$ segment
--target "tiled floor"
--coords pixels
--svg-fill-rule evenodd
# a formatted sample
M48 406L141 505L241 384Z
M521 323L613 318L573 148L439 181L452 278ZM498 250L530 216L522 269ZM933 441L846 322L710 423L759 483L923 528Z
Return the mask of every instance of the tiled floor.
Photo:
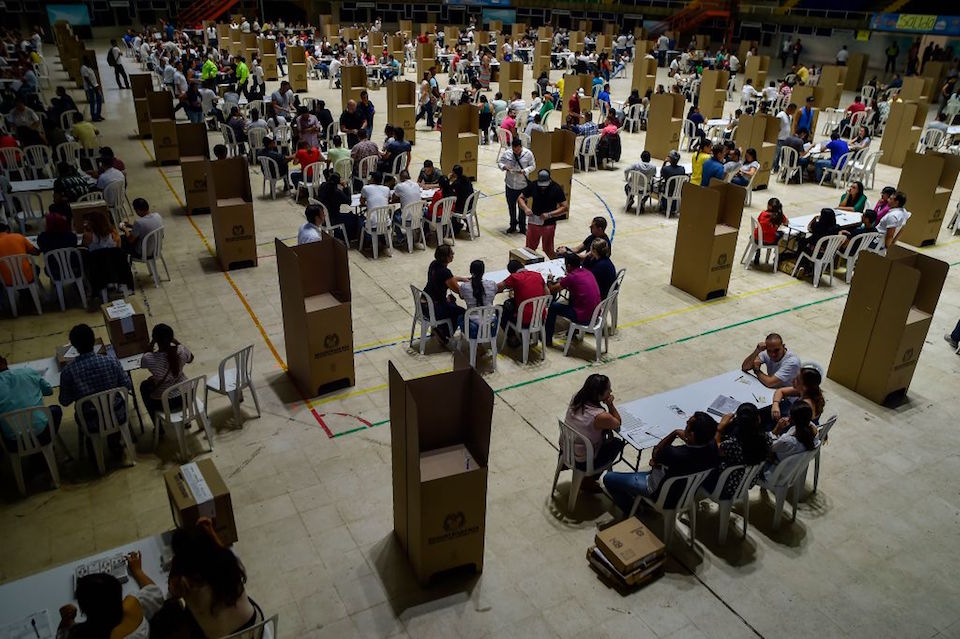
M103 137L127 164L130 197L146 197L167 219L166 255L173 279L156 289L141 270L137 295L149 308L149 323L168 322L197 356L188 373L211 373L223 355L251 342L255 347L255 379L265 414L238 427L225 400L211 401L216 447L212 455L232 490L240 537L237 549L249 572L249 593L268 611L278 611L284 637L751 636L959 637L960 503L956 391L960 360L940 339L960 315L958 276L950 274L905 407L884 409L827 380L828 411L841 417L824 452L820 490L801 504L797 521L771 532L771 509L755 492L748 537L716 545L717 517L702 505L696 549L675 541L665 577L625 598L600 583L583 559L598 520L610 519L608 501L584 495L574 517L565 516L566 477L554 502L547 498L556 458L556 418L585 376L595 370L609 375L622 402L733 369L761 336L776 329L802 358L828 363L848 287L841 280L818 289L780 274L734 267L728 297L705 304L668 285L677 219L624 213L621 171L576 173L570 220L559 225L558 242L579 242L595 214L615 222L615 264L628 270L619 308L621 327L603 364L594 367L589 339L568 358L551 349L545 361L522 366L509 353L486 378L497 392L491 449L485 569L480 578L420 591L392 537L390 438L387 426L387 360L409 377L450 369L453 358L433 343L424 357L406 346L411 307L408 284L422 285L431 254L397 251L376 261L351 251L357 386L304 404L282 371L285 349L272 238L295 237L302 210L288 199L260 199L259 175L253 174L260 266L222 274L211 257L212 231L208 216L182 216L179 167L154 167L151 144L137 141L131 95L117 89L105 64L106 101ZM174 463L169 441L157 454L143 437L136 466L97 477L90 462L65 466L63 487L50 492L38 473L27 499L17 499L6 464L2 472L0 579L9 580L164 530L172 524L160 473ZM497 147L480 147L480 239L458 241L454 272L465 275L470 260L483 258L490 269L502 268L518 236L507 236L503 179L494 164ZM75 322L89 322L103 335L101 316L73 307L62 314L49 299L44 315L0 320L0 349L13 362L49 355ZM807 214L837 203L840 191L808 184L786 187L775 182L746 212L756 215L770 195L782 199L787 216ZM960 265L960 244L945 231L926 254ZM439 133L418 131L413 160L439 159ZM623 166L640 157L644 133L625 135ZM899 171L881 164L871 201L883 185L896 183ZM339 93L314 80L309 93L339 106ZM385 90L373 93L379 132L385 122ZM614 80L614 96L625 98L631 81ZM65 439L75 447L74 424L67 418ZM740 237L741 251L750 225L743 220Z

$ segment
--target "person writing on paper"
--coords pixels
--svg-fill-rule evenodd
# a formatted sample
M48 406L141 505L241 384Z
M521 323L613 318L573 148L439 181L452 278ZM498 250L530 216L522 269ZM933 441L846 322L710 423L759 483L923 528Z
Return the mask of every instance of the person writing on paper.
M505 191L509 215L509 226L506 232L509 234L518 232L526 234L526 215L517 216L517 203L519 198L528 185L528 178L536 169L536 162L532 151L523 147L522 140L518 137L513 137L510 149L505 149L501 152L497 165L505 174Z
M11 370L6 359L0 355L0 414L23 409L43 406L43 397L53 395L53 389L40 372L31 368L19 368ZM36 411L32 417L33 430L39 442L44 446L52 441L52 435L58 432L62 417L62 409L58 406L50 406L50 412L54 422L51 429L45 414ZM17 435L8 423L0 418L0 429L6 450L14 451L18 450Z
M629 513L636 498L641 495L656 501L661 485L669 478L697 473L717 467L719 461L716 440L717 422L707 413L698 411L688 418L684 429L678 429L665 436L653 449L650 462L651 470L639 472L606 472L601 475L600 482L604 490L624 513ZM674 446L674 442L679 439L684 445ZM673 507L668 499L666 506ZM673 496L674 505L677 499Z
M591 374L570 401L564 419L564 424L591 444L592 460L594 468L606 466L615 460L620 456L626 442L613 434L621 428L621 417L615 405L609 378L601 374ZM574 457L578 469L586 470L587 448L583 440L577 439L574 443ZM587 492L597 493L601 490L596 481L596 476L584 477L583 489ZM562 452L563 446L562 439L560 445Z
M508 323L514 323L521 328L529 326L533 318L533 308L530 304L525 308L524 315L520 323L516 322L519 308L526 300L549 295L549 290L542 275L538 271L526 270L521 262L517 260L509 260L507 268L509 276L497 285L497 293L509 290L514 294L503 303L503 311L501 317L501 328L506 328ZM520 338L511 330L507 335L507 342L512 347L518 347L521 343Z
M163 592L142 569L141 552L135 551L127 554L127 568L140 589L124 598L122 582L114 576L106 573L89 574L77 579L75 592L79 610L85 617L84 622L76 623L78 608L71 603L60 607L61 620L57 632L57 639L107 638L112 639L149 639L151 632L150 620L163 606L165 598Z
M141 368L147 369L151 375L140 384L141 399L152 421L156 412L163 410L161 399L164 391L177 384L186 381L184 366L193 361L194 357L191 351L175 339L173 329L168 325L161 323L153 327L151 337L150 352L145 353L141 360ZM181 410L182 399L178 391L177 394L171 393L168 399L170 411Z
M586 324L602 299L598 283L594 275L590 271L583 267L581 258L573 253L566 253L563 258L566 275L557 281L550 278L547 283L551 294L559 294L561 290L567 290L569 294L569 302L553 301L549 307L545 324L546 345L552 347L557 318L562 317L572 322Z
M539 171L536 183L528 185L518 199L518 205L527 217L527 225L526 248L534 251L538 248L542 237L543 243L543 249L549 259L554 259L556 255L554 248L554 238L557 220L567 212L568 208L566 196L561 186L552 180L549 170L544 169ZM528 198L533 198L532 208Z
M791 382L800 370L801 362L800 358L788 350L779 334L771 333L766 337L765 341L758 343L755 349L743 360L741 368L743 372L752 372L763 385L769 388L780 388L789 386Z

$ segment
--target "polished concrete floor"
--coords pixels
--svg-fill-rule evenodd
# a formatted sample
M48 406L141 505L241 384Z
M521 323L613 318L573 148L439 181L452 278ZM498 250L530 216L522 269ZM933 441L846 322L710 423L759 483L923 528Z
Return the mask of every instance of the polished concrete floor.
M350 251L357 377L355 387L304 402L284 374L285 351L273 240L294 238L303 210L288 198L261 199L259 174L252 172L260 266L222 273L211 255L213 236L209 216L185 217L179 166L156 168L150 143L137 140L131 93L118 90L109 68L102 63L106 99L101 135L127 165L130 197L145 197L165 217L171 280L156 288L141 267L136 295L149 310L149 323L168 322L197 356L187 374L213 373L224 354L254 343L254 379L265 412L235 425L227 400L211 400L210 413L216 432L212 456L231 490L241 538L236 548L249 573L248 591L268 613L279 612L283 637L769 636L959 637L960 502L956 391L960 360L941 339L960 315L958 275L950 273L905 406L885 409L826 379L827 412L841 416L824 453L819 490L801 502L796 521L771 531L772 508L754 491L749 534L718 546L716 513L702 503L695 549L675 538L665 576L630 596L621 596L598 580L583 558L599 523L611 520L612 505L600 496L582 495L576 513L566 513L567 474L553 500L549 494L556 458L556 419L589 372L609 374L620 402L687 384L735 368L758 340L776 330L803 359L828 364L848 289L842 278L817 288L779 273L734 267L728 296L705 304L669 285L677 221L652 212L639 216L624 211L622 171L576 173L570 219L557 227L558 244L580 242L593 215L606 216L615 228L615 265L628 270L620 303L620 327L602 364L594 365L589 337L566 358L558 349L524 366L510 350L485 377L496 393L490 460L485 566L482 576L420 591L393 537L387 378L388 359L409 378L451 369L453 357L434 342L423 356L407 345L412 307L408 284L423 285L431 250L375 259ZM18 500L8 466L2 469L0 580L7 581L168 529L172 523L161 474L176 462L170 438L154 452L149 430L138 446L138 464L98 477L91 461L64 465L62 488L49 491L43 472L35 475L27 498ZM480 239L458 240L454 273L466 275L471 259L485 259L489 269L502 268L520 236L507 236L503 178L495 165L496 145L480 148ZM72 306L64 313L48 298L44 313L0 320L0 350L13 362L49 356L75 322L88 322L105 338L101 315ZM756 215L771 195L782 199L787 216L810 214L837 203L841 192L825 186L770 184L744 213ZM415 167L428 158L439 161L440 133L419 130L413 154ZM937 244L922 251L955 266L960 263L960 242L943 229ZM622 167L640 158L645 134L625 134ZM313 80L307 95L325 98L337 113L341 93ZM900 171L881 164L871 202L885 184L895 185ZM373 92L378 132L386 121L386 92ZM613 80L614 98L626 98L630 79ZM75 426L69 416L64 427L67 443L76 446ZM742 251L750 225L743 219L739 240ZM56 84L65 78L51 50ZM659 533L660 519L647 515L646 522ZM193 440L194 451L206 455L205 445Z

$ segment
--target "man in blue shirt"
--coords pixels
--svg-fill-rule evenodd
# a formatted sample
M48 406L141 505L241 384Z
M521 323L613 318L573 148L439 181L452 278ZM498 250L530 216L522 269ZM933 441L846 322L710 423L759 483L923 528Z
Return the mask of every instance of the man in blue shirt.
M43 396L52 396L53 390L50 384L36 371L30 368L9 369L7 360L0 355L0 414L22 409L43 406ZM38 412L33 415L33 431L42 445L50 444L52 434L46 416L42 413ZM16 435L9 424L0 419L0 428L6 449L17 451ZM51 406L50 410L54 421L53 432L58 431L62 417L62 411L59 406Z
M606 103L606 112L608 112L611 107L611 101L610 88L609 84L604 84L601 90L598 92L597 97L599 103ZM604 111L603 107L601 107L601 111Z
M815 161L815 180L819 183L823 175L824 168L836 169L842 156L849 152L849 148L848 144L845 140L841 139L839 133L835 131L831 135L831 140L822 147L830 152L830 159L819 159Z
M711 178L715 178L723 182L725 175L724 168L723 155L725 151L725 146L721 144L717 144L712 147L712 154L711 158L705 161L702 168L702 175L701 186L709 186Z
M794 130L797 131L801 129L805 129L809 131L813 131L815 112L814 106L815 98L809 95L806 99L805 104L797 113Z

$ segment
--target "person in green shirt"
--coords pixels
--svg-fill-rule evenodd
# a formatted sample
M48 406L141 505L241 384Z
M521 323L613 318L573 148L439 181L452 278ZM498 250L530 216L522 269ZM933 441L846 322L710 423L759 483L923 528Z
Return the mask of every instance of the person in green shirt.
M541 121L545 115L551 111L555 109L552 96L550 94L546 94L543 98L543 104L540 111Z
M247 93L247 81L250 74L249 69L247 66L243 57L238 57L235 68L235 73L238 93L245 94Z
M333 138L332 144L327 152L327 160L330 167L335 170L336 164L339 161L343 159L348 159L351 157L350 150L342 146L342 137L338 135Z
M201 77L204 81L217 78L219 71L217 64L213 61L212 57L208 57L203 64L201 71Z

